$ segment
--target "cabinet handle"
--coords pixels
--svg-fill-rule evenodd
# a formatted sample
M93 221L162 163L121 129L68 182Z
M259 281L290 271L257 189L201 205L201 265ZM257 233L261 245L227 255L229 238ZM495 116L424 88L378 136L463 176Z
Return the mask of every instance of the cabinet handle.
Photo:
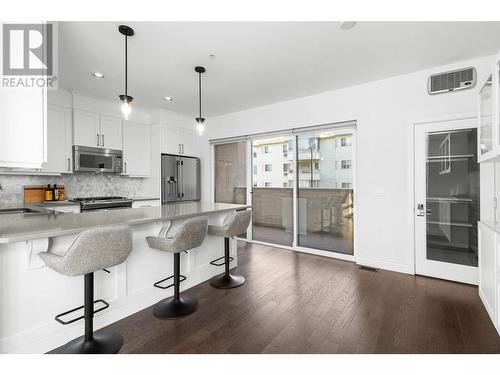
M125 161L124 166L124 173L128 172L127 171L127 164Z
M68 161L67 168L68 173L70 170L70 158L67 158L67 163Z
M184 144L182 144L182 154L184 154Z
M104 148L104 134L102 134L102 145Z
M181 154L181 144L178 144L179 148L179 154Z
M100 139L99 134L98 132L97 134L97 146L99 146Z

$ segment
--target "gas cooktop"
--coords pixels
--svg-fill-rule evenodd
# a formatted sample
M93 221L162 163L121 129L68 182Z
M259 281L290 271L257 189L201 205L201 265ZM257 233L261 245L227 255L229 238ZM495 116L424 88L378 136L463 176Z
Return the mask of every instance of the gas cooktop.
M73 202L81 203L80 204L82 211L86 210L107 209L128 208L132 207L132 200L125 197L117 196L100 196L98 197L89 197L77 198L70 200Z

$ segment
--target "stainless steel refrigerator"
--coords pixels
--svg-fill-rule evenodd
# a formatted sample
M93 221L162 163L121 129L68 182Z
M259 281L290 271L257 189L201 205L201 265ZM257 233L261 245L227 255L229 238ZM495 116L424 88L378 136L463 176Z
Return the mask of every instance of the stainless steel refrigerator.
M162 176L161 180L162 186L162 204L175 202L188 201L199 201L201 197L200 178L200 160L194 157L190 157L162 154L161 164Z

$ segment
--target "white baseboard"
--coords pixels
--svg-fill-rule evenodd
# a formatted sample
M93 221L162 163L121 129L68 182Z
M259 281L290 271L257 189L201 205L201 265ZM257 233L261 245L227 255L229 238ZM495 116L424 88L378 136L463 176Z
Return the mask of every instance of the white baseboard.
M388 270L391 271L403 273L408 274L414 274L413 269L412 271L408 265L391 262L384 261L370 258L356 256L356 263L359 265Z

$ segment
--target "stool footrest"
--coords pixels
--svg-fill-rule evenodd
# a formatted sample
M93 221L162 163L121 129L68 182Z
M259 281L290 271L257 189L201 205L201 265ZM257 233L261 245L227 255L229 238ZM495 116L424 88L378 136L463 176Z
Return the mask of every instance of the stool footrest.
M166 286L162 286L158 285L168 280L173 278L174 276L172 275L153 284L153 286L162 289L167 289L175 285L174 284L174 283L171 284ZM188 278L184 277L186 276L180 275L180 282L182 282L186 280Z
M56 321L61 324L66 325L73 323L84 318L85 316L83 315L73 319L65 321L66 320L60 319L64 316L67 315L84 308L83 304L82 306L75 308L57 315L55 318ZM109 303L102 299L99 299L94 301L94 306L96 303L100 303L104 304L104 306L95 310L94 309L94 314L104 310L108 308L109 307Z
M221 257L216 259L210 262L211 265L217 266L221 266L225 265L225 261L221 263L218 263L218 261L222 260L220 259L225 259L225 256L223 256ZM234 258L233 257L229 257L229 260L230 262L234 260Z

